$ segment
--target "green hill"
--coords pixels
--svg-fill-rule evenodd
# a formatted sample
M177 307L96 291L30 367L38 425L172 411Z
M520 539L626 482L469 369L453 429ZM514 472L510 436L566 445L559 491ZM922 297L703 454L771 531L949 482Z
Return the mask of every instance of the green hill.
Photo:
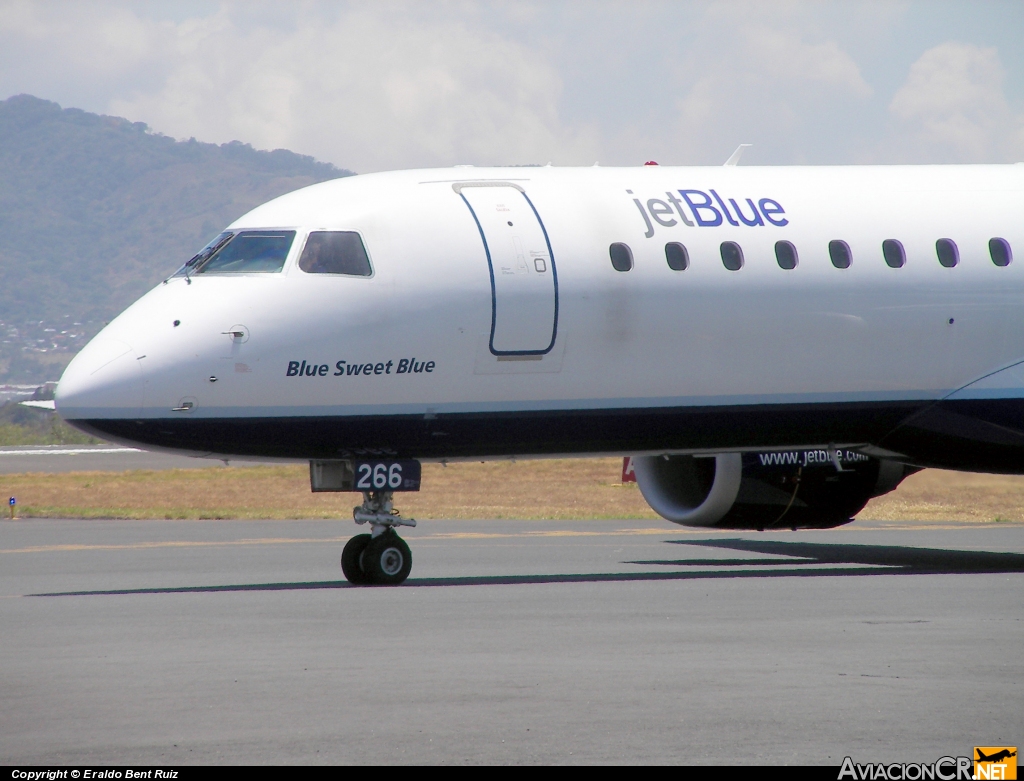
M100 327L192 255L226 225L261 202L307 185L352 173L285 150L259 151L238 141L220 145L177 140L151 132L145 124L62 107L28 95L18 95L0 104L0 382L37 382L56 379L70 357Z

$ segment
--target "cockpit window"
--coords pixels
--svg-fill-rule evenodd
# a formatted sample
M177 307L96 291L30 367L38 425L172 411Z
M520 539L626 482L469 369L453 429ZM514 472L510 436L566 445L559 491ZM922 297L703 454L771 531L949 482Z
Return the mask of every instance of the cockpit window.
M295 236L295 231L244 231L234 234L228 234L226 239L206 253L206 257L201 253L194 262L190 261L182 271L191 274L268 273L281 271Z
M223 232L210 242L202 249L186 262L173 276L188 276L193 273L195 273L195 269L209 258L215 252L221 248L233 235L231 232Z
M299 262L299 268L306 273L317 274L336 274L354 276L372 276L372 269L359 233L346 231L316 231L309 234Z

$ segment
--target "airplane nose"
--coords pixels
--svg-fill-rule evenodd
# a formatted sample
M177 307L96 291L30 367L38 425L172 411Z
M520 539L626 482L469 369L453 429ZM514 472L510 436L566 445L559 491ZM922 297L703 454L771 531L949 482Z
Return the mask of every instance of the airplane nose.
M142 361L130 344L122 340L100 335L89 343L71 362L61 377L55 392L55 407L62 417L69 421L82 420L138 417L141 413L144 397L144 381Z

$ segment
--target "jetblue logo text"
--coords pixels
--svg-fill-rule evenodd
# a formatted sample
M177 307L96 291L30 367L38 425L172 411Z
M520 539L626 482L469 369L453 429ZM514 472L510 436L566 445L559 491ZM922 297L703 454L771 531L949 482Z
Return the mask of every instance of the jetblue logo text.
M834 464L838 462L853 463L866 462L870 460L868 456L851 451L836 450L834 455L827 450L821 449L819 450L779 452L760 453L759 458L762 466L771 466L775 465L784 466L789 465L806 467L816 464Z
M356 363L343 360L336 361L333 372L329 364L294 360L287 364L286 377L366 376L395 374L399 375L431 373L436 369L436 361L420 361L414 357L380 362Z
M764 227L768 225L779 227L788 225L789 221L781 204L772 198L745 198L741 199L721 197L716 190L680 189L675 193L666 191L665 199L651 198L644 203L638 198L632 198L646 226L645 237L649 238L654 235L656 224L668 228L681 224L691 227L715 227L727 224L733 226Z

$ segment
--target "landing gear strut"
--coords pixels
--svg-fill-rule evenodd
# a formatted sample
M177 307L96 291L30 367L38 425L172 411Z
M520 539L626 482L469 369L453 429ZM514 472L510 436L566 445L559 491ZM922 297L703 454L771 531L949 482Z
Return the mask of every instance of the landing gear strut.
M357 524L371 524L371 534L358 534L346 544L341 557L341 566L346 579L354 585L398 585L405 581L411 570L412 559L409 547L396 533L395 527L402 526L416 527L414 519L402 519L397 511L393 509L393 495L391 491L363 491L363 504L354 508L353 517Z

